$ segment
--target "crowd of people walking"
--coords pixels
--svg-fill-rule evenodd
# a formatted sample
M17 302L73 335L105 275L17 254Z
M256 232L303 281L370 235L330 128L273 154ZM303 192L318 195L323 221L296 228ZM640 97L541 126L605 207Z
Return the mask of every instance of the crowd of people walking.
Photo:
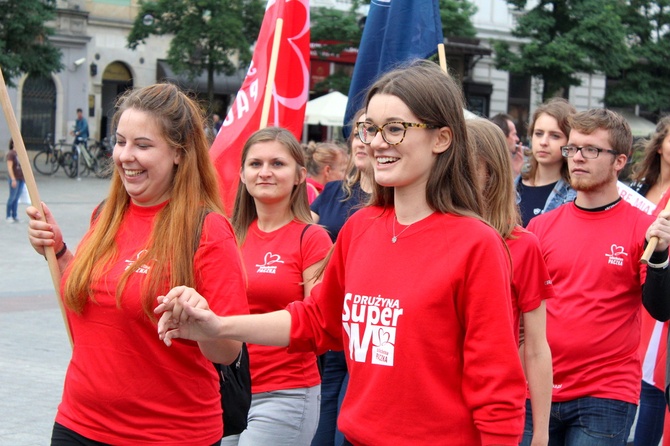
M363 109L355 115L346 148L330 142L302 146L288 130L272 127L254 132L242 150L239 187L230 223L223 213L204 117L197 103L173 85L158 84L129 91L120 98L114 118L114 169L108 198L92 211L90 228L75 253L68 248L50 208L28 207L30 243L38 254L53 246L63 278L61 290L73 341L73 351L50 444L275 445L626 445L636 413L635 445L659 445L667 412L665 365L670 307L669 247L670 119L664 118L645 146L645 158L635 167L633 188L657 206L651 216L620 198L618 178L632 156L633 140L628 123L619 114L603 108L578 111L565 99L551 99L535 109L528 126L529 149L525 155L511 117L464 119L462 88L433 62L416 61L382 75L368 90ZM239 435L223 437L219 380L212 363L231 364L238 356L243 342L247 344L252 385L247 428ZM649 245L654 251L640 263Z

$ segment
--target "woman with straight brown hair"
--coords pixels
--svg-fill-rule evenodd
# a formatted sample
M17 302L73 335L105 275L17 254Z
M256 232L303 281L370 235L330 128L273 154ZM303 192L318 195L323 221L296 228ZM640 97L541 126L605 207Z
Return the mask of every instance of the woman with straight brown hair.
M242 151L240 181L237 193L232 222L241 247L243 261L248 277L247 295L251 314L281 310L294 301L301 301L309 295L316 282L315 277L332 244L325 230L321 226L313 225L307 199L305 158L302 148L290 131L275 126L256 131L246 142ZM247 429L238 436L228 436L223 440L222 445L259 445L292 446L309 445L316 430L319 416L320 378L315 353L290 354L283 348L248 343L252 389L252 397Z
M159 335L168 345L178 338L231 338L272 345L287 346L291 352L344 349L350 378L337 423L347 444L478 445L517 445L523 431L525 380L512 330L509 261L503 242L494 229L480 219L481 201L476 182L474 156L468 148L461 90L457 83L432 62L420 61L381 76L367 93L365 120L356 123L355 130L371 156L375 181L370 205L354 213L342 227L319 288L308 299L287 305L286 309L265 314L220 318L210 311L202 310L204 297L194 291L177 288L160 299L156 312L168 311L161 316Z
M512 280L512 306L514 318L515 335L520 345L520 353L529 389L529 397L526 404L526 424L522 445L534 446L547 445L552 392L552 356L546 336L546 313L545 300L555 295L537 238L519 225L520 220L516 204L516 194L513 181L513 174L504 134L496 124L483 119L466 120L470 141L478 159L478 177L485 201L484 216L506 241L512 258L513 273ZM523 339L520 339L519 328L521 323L523 327Z
M575 109L569 102L562 98L552 98L537 108L533 114L529 127L528 133L531 140L532 155L529 164L529 169L516 178L515 182L518 194L518 200L522 221L522 226L526 227L534 216L547 212L563 204L574 200L576 193L570 186L570 178L566 160L561 153L561 147L567 143L570 132L568 117L575 113Z
M67 249L58 225L45 204L46 223L40 220L40 210L28 207L30 242L38 253L44 254L45 245L54 247L62 275L61 291L73 340L73 351L66 375L62 401L58 409L51 445L90 444L176 444L211 445L219 442L223 434L219 379L212 362L230 364L240 352L241 342L228 340L215 340L179 343L171 351L154 342L157 322L152 310L155 297L180 284L191 286L210 296L207 308L219 315L248 313L242 267L232 227L223 215L214 168L210 160L200 107L174 85L158 84L126 92L119 100L113 122L115 144L113 152L114 166L108 199L94 212L90 228L75 253ZM168 430L160 421L174 417L174 422Z

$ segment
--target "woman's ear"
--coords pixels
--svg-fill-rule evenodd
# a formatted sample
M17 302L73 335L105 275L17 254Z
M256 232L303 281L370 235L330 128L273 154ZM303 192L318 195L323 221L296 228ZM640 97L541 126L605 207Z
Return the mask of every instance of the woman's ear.
M244 184L247 184L245 183L244 172L244 167L240 168L240 173L239 171L240 178L240 182Z
M296 178L295 185L298 185L306 181L307 172L305 167L299 167L298 172Z
M445 126L438 129L438 136L436 140L435 144L433 148L433 153L437 154L442 153L449 149L452 143L453 137L452 128Z

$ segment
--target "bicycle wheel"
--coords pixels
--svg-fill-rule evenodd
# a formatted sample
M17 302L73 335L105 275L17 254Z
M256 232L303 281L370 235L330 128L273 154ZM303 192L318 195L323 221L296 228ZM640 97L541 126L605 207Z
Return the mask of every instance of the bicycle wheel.
M35 155L33 160L33 164L35 168L40 174L47 175L51 175L57 171L58 167L58 163L55 155L53 151L49 150L44 150Z
M94 171L95 175L99 178L110 178L112 173L113 167L112 157L106 155L104 152L100 151L94 159Z
M77 177L78 171L78 167L76 162L71 152L66 152L62 154L61 163L65 172L68 177L73 178Z

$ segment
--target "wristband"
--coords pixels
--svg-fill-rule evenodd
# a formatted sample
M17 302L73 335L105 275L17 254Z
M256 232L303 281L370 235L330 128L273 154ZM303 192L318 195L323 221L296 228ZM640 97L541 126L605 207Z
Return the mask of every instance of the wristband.
M666 259L664 262L660 263L654 263L648 262L647 265L648 267L656 269L663 269L667 268L670 263L670 258L666 258Z
M63 247L55 254L55 256L57 260L59 259L66 253L67 249L67 246L64 241L63 243ZM45 258L46 260L46 255Z

